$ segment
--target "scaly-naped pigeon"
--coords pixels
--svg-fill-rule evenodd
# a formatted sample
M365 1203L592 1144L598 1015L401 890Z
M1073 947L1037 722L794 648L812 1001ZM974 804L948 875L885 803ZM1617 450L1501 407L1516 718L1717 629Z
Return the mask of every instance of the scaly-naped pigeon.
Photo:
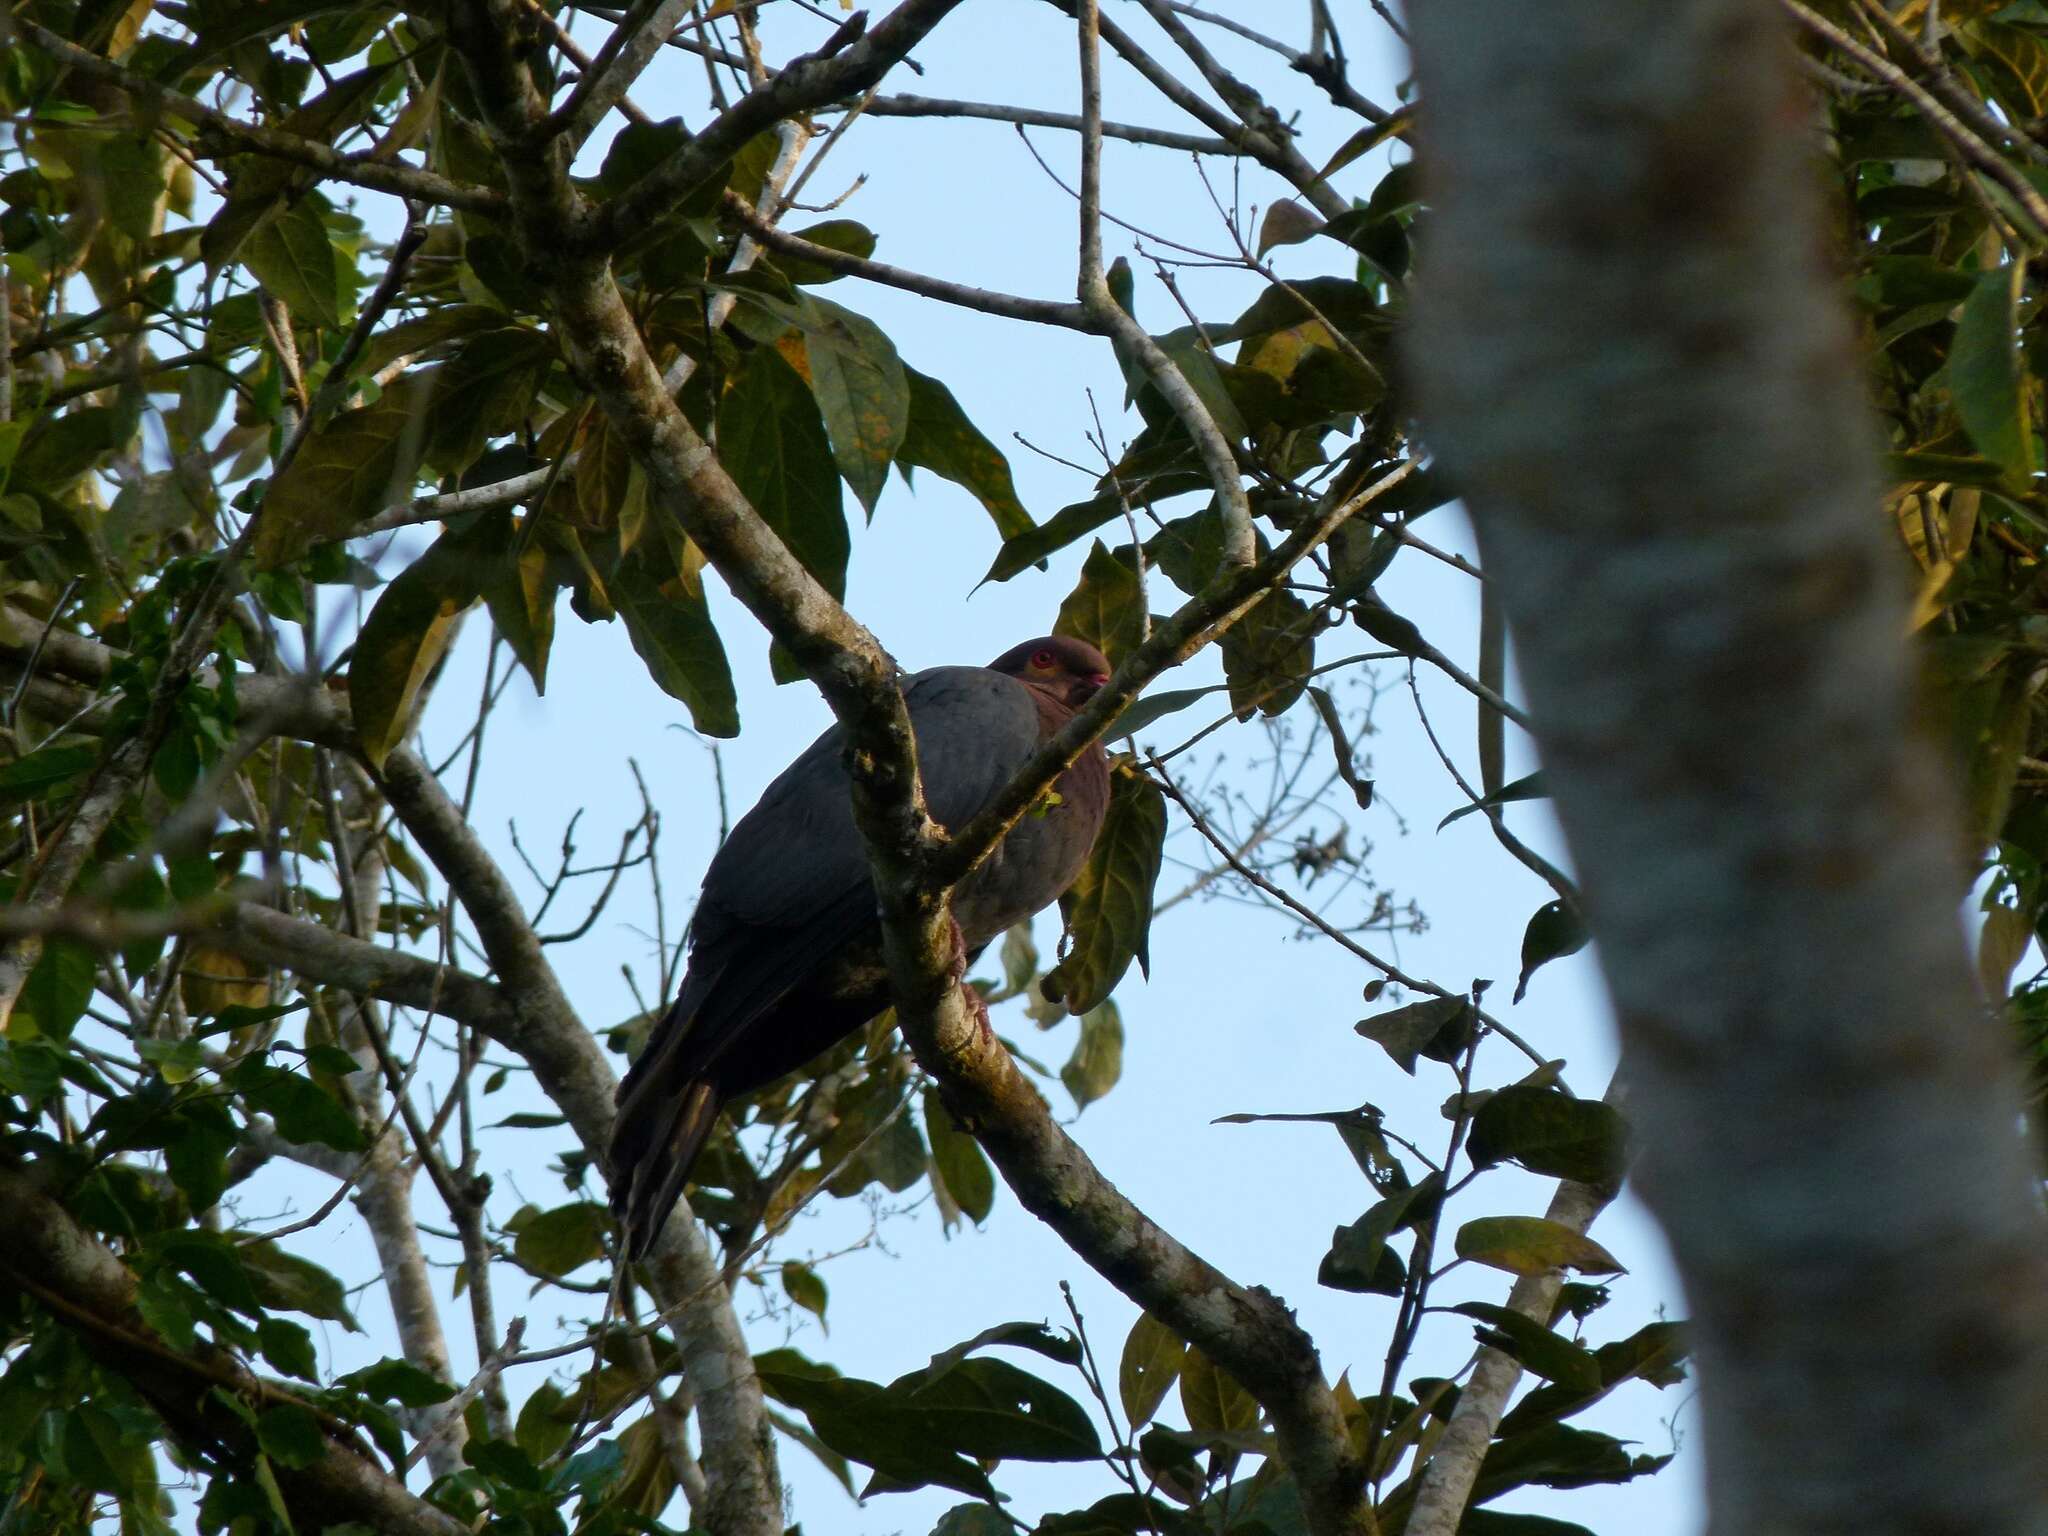
M622 1082L610 1153L612 1204L623 1224L630 1257L644 1256L675 1203L724 1102L787 1075L875 1016L890 1003L874 891L866 853L853 820L842 732L835 725L777 777L712 858L692 925L690 959L680 992ZM1108 677L1108 663L1096 648L1070 637L1045 637L1015 647L985 668L956 666L920 671L904 685L929 812L946 829L962 827ZM1025 816L953 894L952 913L969 958L996 936L1054 901L1078 877L1101 826L1108 799L1108 770L1098 743L1060 777L1048 809Z

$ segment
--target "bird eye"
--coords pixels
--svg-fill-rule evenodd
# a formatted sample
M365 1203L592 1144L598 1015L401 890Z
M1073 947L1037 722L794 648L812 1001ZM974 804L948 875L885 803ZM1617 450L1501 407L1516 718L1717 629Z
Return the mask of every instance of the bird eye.
M1050 649L1042 649L1032 656L1032 665L1037 668L1049 670L1053 668L1055 659L1054 654Z

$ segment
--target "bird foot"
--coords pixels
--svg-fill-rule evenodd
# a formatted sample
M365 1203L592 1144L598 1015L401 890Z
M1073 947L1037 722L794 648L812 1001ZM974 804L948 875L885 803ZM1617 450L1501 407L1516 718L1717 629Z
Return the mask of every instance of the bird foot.
M968 966L968 956L963 934L956 919L949 918L950 948L947 973L957 980L963 999L963 1004L984 1042L992 1042L995 1037L987 1003L977 988L965 979Z
M973 985L962 982L961 987L964 1005L977 1030L985 1042L993 1042L994 1037L992 1022L987 1002Z

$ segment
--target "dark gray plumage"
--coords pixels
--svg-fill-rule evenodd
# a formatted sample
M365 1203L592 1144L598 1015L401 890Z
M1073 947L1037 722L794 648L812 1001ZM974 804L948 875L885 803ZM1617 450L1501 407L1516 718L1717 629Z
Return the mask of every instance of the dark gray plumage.
M889 1002L872 879L852 813L842 733L834 726L794 761L732 830L707 871L691 934L691 959L678 995L623 1081L610 1153L613 1208L624 1224L628 1254L641 1257L671 1210L723 1103L793 1071L880 1012ZM928 807L936 822L953 829L969 821L1024 762L1108 678L1108 664L1094 648L1071 638L1048 637L1016 647L988 667L940 667L917 674L904 685ZM969 955L1057 898L1077 878L1100 828L1108 798L1107 767L1098 744L1056 782L1057 802L1046 814L1027 816L953 895L953 914Z

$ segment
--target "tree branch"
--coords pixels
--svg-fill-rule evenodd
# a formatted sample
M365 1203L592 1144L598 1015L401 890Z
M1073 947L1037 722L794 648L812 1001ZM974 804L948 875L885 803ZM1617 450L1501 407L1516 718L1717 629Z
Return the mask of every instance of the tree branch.
M1074 114L1001 104L936 98L900 93L874 96L863 111L870 117L937 118L992 121L1027 127L1040 127L1079 133L1083 129L1083 118ZM1235 157L1244 151L1227 140L1148 126L1104 121L1100 131L1105 138L1204 155Z
M1449 1421L1428 1460L1402 1536L1455 1536L1464 1518L1476 1480L1507 1405L1524 1373L1520 1362L1489 1345L1479 1350L1471 1378L1463 1385ZM1546 1220L1583 1235L1616 1195L1573 1181L1559 1183L1545 1214ZM1551 1326L1566 1273L1559 1268L1517 1278L1509 1293L1506 1307L1544 1328ZM1617 1092L1610 1086L1608 1102L1614 1102Z
M226 1351L191 1356L171 1348L135 1311L138 1283L132 1270L36 1186L31 1169L0 1165L0 1224L12 1235L0 1260L0 1277L38 1299L104 1367L128 1379L156 1410L187 1453L203 1460L222 1459L252 1465L258 1450L252 1428L214 1397L217 1388L260 1401L302 1401L294 1393L258 1378ZM355 1519L394 1536L464 1536L468 1526L414 1496L355 1445L336 1437L330 1423L319 1460L301 1468L273 1461L273 1474L291 1510L310 1529Z
M214 159L230 153L252 152L302 165L327 177L412 200L473 212L503 214L507 205L503 194L492 189L469 186L411 166L342 153L325 144L278 129L248 123L74 45L48 29L17 14L0 13L0 38L16 28L26 40L68 69L119 90L138 101L197 126L201 131L200 153ZM228 142L226 147L209 151L203 142L208 133Z
M599 249L610 249L633 234L652 226L751 138L786 119L871 88L943 19L961 0L904 0L881 23L849 40L845 26L818 51L794 59L709 124L669 160L592 214L588 228L590 242Z
M1079 0L1077 16L1082 100L1081 168L1079 204L1080 230L1077 293L1085 313L1133 357L1190 434L1215 492L1223 527L1221 559L1225 567L1248 568L1257 556L1251 513L1235 451L1182 371L1111 293L1102 262L1100 156L1102 135L1099 60L1100 23L1097 0Z
M841 273L890 286L950 304L1006 318L1100 334L1108 333L1081 305L1012 295L955 283L823 246L786 232L763 218L735 194L727 192L722 202L721 215L765 247Z

